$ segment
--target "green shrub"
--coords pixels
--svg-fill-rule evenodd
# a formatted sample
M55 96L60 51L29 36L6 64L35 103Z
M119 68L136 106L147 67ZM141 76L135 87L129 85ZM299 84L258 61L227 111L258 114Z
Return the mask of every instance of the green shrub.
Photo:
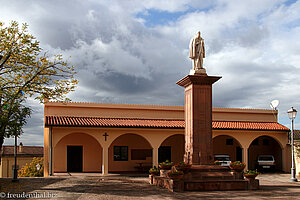
M164 162L159 163L159 165L166 165L173 166L173 162L171 162L168 160L167 160Z
M18 176L21 177L43 177L44 166L43 162L43 158L41 157L34 157L31 163L30 164L26 163L26 165L21 168L18 172Z
M248 170L245 172L243 173L246 175L259 175L260 173L256 170L258 169L254 170Z
M150 174L152 172L159 172L160 170L160 168L155 166L149 170Z

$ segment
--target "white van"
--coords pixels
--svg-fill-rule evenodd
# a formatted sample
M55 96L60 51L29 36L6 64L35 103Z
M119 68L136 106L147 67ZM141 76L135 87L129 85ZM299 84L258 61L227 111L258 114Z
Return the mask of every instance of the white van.
M231 160L230 161L230 156L228 155L214 155L214 159L215 161L219 161L221 164L221 166L230 166Z
M257 160L258 168L261 169L266 169L275 170L275 160L273 155L259 155Z

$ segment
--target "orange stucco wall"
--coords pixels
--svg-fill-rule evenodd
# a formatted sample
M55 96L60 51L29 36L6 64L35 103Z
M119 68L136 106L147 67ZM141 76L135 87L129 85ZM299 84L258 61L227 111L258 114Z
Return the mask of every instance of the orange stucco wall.
M50 162L49 153L50 149L49 142L50 142L49 135L49 129L51 128L48 128L44 127L44 176L47 177L49 176L49 160Z
M101 171L102 159L102 149L99 143L93 137L83 133L72 133L62 138L56 145L54 149L54 172L67 172L67 146L75 146L75 145L79 146L83 146L83 172L99 172Z
M13 176L13 170L15 162L13 156L9 157L3 157L1 158L0 171L0 178L12 178ZM33 158L34 157L26 157L18 156L17 159L17 163L18 169L20 169L27 164L30 164L32 162Z
M67 103L53 102L49 102L45 104L44 111L44 116L87 116L100 117L115 118L113 117L122 118L135 118L158 119L184 119L184 106L171 106L149 105L116 104L94 103ZM250 109L226 108L213 108L213 120L218 121L249 121L272 122L276 122L278 110Z
M139 162L140 163L144 163L141 165L147 166L151 166L152 164L152 154L151 156L146 158L146 160L133 160L131 156L131 151L134 149L148 149L152 151L152 147L151 146L146 139L141 136L134 134L126 134L119 137L115 140L113 142L110 146L109 149L109 170L110 172L119 171L138 171ZM114 161L113 156L113 152L114 146L128 146L128 161Z
M242 121L263 122L277 122L277 116L278 112L277 110L257 109L250 109L230 108L213 108L213 120L216 121Z
M213 154L216 155L229 155L232 162L237 160L236 155L236 147L240 147L240 146L239 142L235 139L227 135L222 135L215 137L213 140ZM233 145L227 145L226 143L226 139L233 139Z
M144 105L117 104L108 104L86 103L67 103L49 102L45 104L44 112L45 116L85 116L113 118L115 117L120 118L132 118L163 119L161 118L168 119L183 119L183 106L166 106Z
M163 146L171 146L171 161L175 163L178 162L183 161L184 151L184 136L182 133L181 135L177 134L169 137L160 145Z

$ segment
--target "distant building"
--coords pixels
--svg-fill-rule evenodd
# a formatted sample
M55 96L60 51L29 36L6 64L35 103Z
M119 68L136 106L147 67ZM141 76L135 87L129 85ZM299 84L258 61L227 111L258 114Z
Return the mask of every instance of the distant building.
M184 106L139 105L92 103L70 103L48 102L44 106L45 124L44 134L44 175L48 176L57 172L100 172L104 174L116 172L132 172L158 165L158 163L167 160L178 162L183 160L185 135ZM290 168L290 148L288 137L289 129L278 123L277 118L278 110L254 109L224 108L213 108L212 114L213 124L212 122L213 154L229 155L231 161L239 160L245 162L248 169L255 169L258 155L273 155L276 163L276 170L288 172Z
M294 130L294 134L295 146L295 159L296 161L295 160L296 168L296 174L299 174L300 176L300 130Z
M300 141L300 130L294 130L294 140L299 141Z
M24 146L21 142L20 144L17 148L17 169L21 169L27 162L28 164L32 162L33 157L43 157L43 147L39 146ZM1 154L0 175L1 178L8 178L13 177L13 170L15 162L14 157L14 146L8 146L4 145L2 148Z

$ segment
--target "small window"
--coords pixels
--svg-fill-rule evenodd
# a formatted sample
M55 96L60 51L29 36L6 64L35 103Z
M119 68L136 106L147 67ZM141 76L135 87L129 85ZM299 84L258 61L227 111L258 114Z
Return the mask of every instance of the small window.
M267 146L268 144L269 146L269 140L267 139L263 139L263 145Z
M128 146L114 146L114 161L128 161Z
M252 145L259 145L259 141L260 140L256 139L252 142Z
M226 145L233 145L233 139L226 139Z

